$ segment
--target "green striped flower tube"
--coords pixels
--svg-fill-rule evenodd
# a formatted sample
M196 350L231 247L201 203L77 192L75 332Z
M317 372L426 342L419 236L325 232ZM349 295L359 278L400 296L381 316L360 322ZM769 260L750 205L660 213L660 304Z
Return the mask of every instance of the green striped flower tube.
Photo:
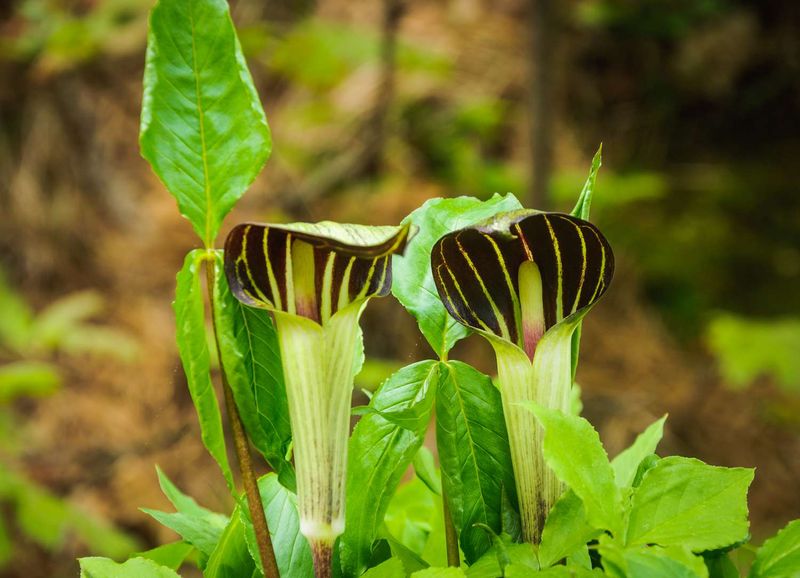
M526 541L538 544L546 515L563 490L559 481L545 464L542 452L543 432L532 412L522 406L531 402L568 412L572 382L572 335L586 314L607 289L613 275L614 261L612 250L602 233L591 223L566 214L521 210L497 215L489 220L448 234L437 241L432 252L432 273L441 298L452 317L488 339L496 353L498 378L508 430L524 537Z
M363 351L359 320L367 301L372 297L388 295L391 285L391 255L403 252L409 233L409 227L372 227L324 222L280 225L245 223L234 228L227 238L225 250L225 271L232 293L246 305L265 309L272 314L277 331L286 385L293 439L301 530L312 546L318 576L328 576L333 542L344 531L344 504L351 395L356 368Z

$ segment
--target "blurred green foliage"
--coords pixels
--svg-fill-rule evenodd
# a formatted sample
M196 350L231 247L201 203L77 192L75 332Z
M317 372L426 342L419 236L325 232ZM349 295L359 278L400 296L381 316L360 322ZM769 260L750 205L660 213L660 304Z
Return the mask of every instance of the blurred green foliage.
M737 388L745 388L761 376L770 377L788 392L800 393L800 318L786 318L774 320L752 320L729 314L720 314L710 322L706 336L709 348L717 357L722 375L730 386Z
M38 313L34 312L20 295L9 286L0 271L0 470L0 504L11 506L15 528L32 541L49 550L59 550L72 535L92 550L111 556L123 556L139 547L136 541L96 516L90 514L51 493L26 476L17 458L23 449L28 425L21 423L14 411L14 402L21 397L40 397L54 394L62 385L62 376L54 355L60 353L73 355L84 354L110 356L126 361L134 360L139 345L129 336L121 331L92 324L88 321L103 311L103 300L98 293L88 291L71 294L55 301ZM0 568L13 556L12 536L0 517Z
M140 47L144 41L146 30L146 14L151 4L150 0L105 0L98 2L80 4L63 0L24 0L18 3L15 15L17 33L0 38L0 58L23 61L36 61L41 71L51 73L71 69L101 54L113 54Z
M730 9L731 2L724 0L651 0L644 2L621 0L582 0L576 7L575 17L580 22L586 25L606 28L616 33L638 35L653 38L674 38L684 35L694 27Z

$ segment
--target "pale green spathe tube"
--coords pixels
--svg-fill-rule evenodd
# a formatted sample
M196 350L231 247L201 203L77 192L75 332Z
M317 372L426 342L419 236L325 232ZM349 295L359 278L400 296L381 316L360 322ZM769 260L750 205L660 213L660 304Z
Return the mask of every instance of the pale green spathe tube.
M571 337L579 320L569 321L565 320L547 331L537 345L532 363L523 350L510 342L487 335L495 351L498 371L498 380L508 431L524 538L526 542L538 543L546 515L563 491L563 486L545 462L542 450L544 432L532 412L524 407L524 403L534 402L548 408L569 412L571 384Z
M353 388L356 355L360 347L359 318L367 301L351 303L332 316L324 326L306 318L278 311L274 312L286 383L289 409L292 425L301 531L311 542L332 544L344 529L344 504L351 393Z

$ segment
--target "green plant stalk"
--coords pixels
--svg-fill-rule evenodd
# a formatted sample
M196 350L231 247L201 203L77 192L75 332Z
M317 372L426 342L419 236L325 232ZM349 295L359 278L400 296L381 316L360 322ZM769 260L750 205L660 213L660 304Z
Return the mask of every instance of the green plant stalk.
M274 313L283 366L293 433L300 529L311 545L317 578L331 577L332 551L335 539L344 532L344 518L347 456L353 371L359 342L358 321L365 302L354 302L332 316L324 326L304 317L278 311Z
M265 578L280 578L280 575L273 547L266 517L249 451L248 440L229 384L227 380L221 354L221 350L218 332L218 322L215 311L213 291L216 275L216 260L214 254L209 252L206 262L207 289L212 318L212 324L220 367L220 371L227 413L229 417L236 452L251 518L255 533L262 567L264 571Z
M542 447L545 432L533 414L522 405L532 401L547 408L568 412L570 404L571 376L571 336L577 323L566 321L554 327L538 342L533 363L520 348L496 338L490 339L496 354L500 390L507 425L521 518L523 540L537 545L541 539L541 532L548 512L563 492L564 486L545 462Z
M444 483L442 480L442 496L444 523L445 528L446 548L447 562L448 566L452 566L456 567L460 566L460 554L457 533L448 504L448 500L444 488Z

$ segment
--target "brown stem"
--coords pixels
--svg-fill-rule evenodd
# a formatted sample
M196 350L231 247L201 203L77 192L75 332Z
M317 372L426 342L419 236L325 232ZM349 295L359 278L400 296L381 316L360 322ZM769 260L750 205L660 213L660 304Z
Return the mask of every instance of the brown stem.
M263 505L257 483L257 479L253 468L245 430L229 384L227 380L222 360L218 331L218 326L214 303L214 288L216 273L216 261L212 254L206 261L207 290L211 312L216 348L218 353L221 377L227 411L233 435L233 439L251 518L255 533L264 574L266 578L276 578L280 577Z
M447 562L448 566L453 566L458 567L460 564L460 556L457 533L448 504L447 495L444 488L444 484L442 484L442 492L443 512L445 528L446 544Z
M326 542L315 541L311 544L315 578L332 578L332 573L333 549L331 543Z

